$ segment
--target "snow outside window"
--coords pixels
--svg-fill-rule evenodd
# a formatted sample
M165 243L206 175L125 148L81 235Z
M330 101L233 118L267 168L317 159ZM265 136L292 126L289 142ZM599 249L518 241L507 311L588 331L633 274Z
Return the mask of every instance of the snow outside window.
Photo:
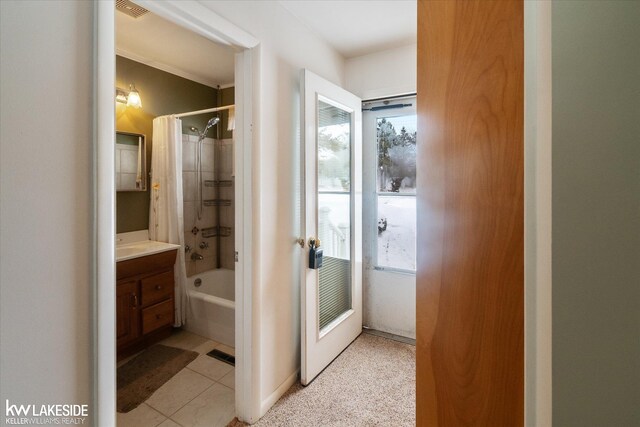
M416 133L417 124L416 116L414 114L394 117L378 117L376 121L377 133L377 160L376 199L378 231L375 261L377 267L415 271L416 267Z

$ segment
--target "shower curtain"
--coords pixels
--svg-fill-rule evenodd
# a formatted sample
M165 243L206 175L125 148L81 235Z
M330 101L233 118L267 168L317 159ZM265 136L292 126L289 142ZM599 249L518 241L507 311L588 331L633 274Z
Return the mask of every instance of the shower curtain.
M181 120L171 116L161 116L153 120L153 135L151 169L151 191L149 232L151 240L177 244L181 245L174 268L175 284L175 315L174 326L180 326L185 322L187 301L186 284L185 255L183 250L184 242L183 194L182 179L182 130Z

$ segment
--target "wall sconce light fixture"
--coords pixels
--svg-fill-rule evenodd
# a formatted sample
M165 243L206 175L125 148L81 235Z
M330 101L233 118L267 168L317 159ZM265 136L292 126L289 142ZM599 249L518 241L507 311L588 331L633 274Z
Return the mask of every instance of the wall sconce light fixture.
M116 102L123 103L129 106L136 108L141 108L142 106L140 95L136 88L134 84L131 84L128 91L120 88L116 88Z

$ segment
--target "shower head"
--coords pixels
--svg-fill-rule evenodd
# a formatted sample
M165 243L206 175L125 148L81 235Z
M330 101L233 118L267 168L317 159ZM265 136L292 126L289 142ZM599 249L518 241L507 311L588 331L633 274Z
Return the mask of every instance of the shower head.
M208 129L215 125L219 123L220 119L219 117L215 117L211 119L210 119L207 124L204 132L206 133Z
M219 123L220 119L219 117L214 117L209 120L203 132L199 132L199 130L195 127L190 127L190 130L197 133L202 141L202 139L204 139L209 129Z

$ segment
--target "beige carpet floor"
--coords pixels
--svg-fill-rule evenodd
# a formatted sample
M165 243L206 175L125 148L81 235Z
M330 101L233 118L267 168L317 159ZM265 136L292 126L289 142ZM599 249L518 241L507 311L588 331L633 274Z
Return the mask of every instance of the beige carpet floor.
M358 338L309 385L305 388L298 383L291 387L286 393L255 426L264 427L306 426L339 427L352 426L415 426L415 346L364 333Z

